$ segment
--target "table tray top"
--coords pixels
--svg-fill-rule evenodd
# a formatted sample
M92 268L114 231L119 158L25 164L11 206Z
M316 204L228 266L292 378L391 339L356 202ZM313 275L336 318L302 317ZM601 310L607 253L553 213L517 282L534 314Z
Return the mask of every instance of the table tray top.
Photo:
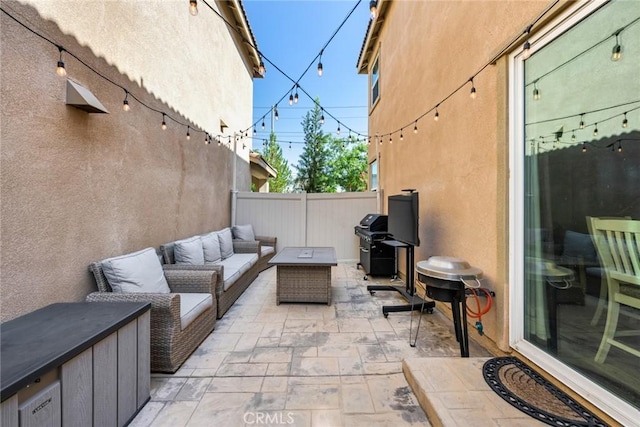
M269 262L270 265L289 265L293 266L298 265L329 266L337 266L337 262L335 250L333 247L287 247L279 251L277 255L272 258Z

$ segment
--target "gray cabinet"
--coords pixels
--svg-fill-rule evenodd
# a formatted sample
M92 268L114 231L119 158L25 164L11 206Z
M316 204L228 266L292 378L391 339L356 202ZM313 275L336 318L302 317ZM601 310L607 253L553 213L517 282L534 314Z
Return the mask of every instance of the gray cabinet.
M149 304L127 303L72 303L49 306L30 314L3 324L1 342L3 381L0 408L0 425L9 427L36 426L125 426L147 402L150 395L150 377Z

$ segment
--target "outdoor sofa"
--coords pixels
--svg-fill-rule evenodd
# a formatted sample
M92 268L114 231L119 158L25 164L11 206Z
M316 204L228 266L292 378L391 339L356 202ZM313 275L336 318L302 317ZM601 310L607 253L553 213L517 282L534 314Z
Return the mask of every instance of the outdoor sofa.
M217 313L218 319L222 317L255 279L275 252L276 238L264 238L265 241L273 243L273 251L265 252L265 260L261 260L261 241L253 239L244 240L235 239L230 228L224 229L160 245L160 251L163 257L165 271L185 270L190 271L215 271L217 275L215 290L217 305ZM239 233L240 237L252 237L245 234Z
M162 268L159 257L155 249L147 248L137 252L92 263L89 267L97 283L98 291L89 294L85 300L89 302L151 302L150 323L150 349L151 371L175 373L186 359L214 329L217 317L217 307L215 289L217 278L217 271L166 271Z

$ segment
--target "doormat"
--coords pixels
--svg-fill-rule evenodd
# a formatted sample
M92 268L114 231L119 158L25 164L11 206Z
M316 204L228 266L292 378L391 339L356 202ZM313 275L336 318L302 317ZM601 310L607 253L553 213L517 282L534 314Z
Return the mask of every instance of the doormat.
M497 357L489 360L483 365L483 376L490 387L507 402L521 411L546 424L556 426L573 426L598 427L609 426L590 411L553 385L526 364L514 357Z

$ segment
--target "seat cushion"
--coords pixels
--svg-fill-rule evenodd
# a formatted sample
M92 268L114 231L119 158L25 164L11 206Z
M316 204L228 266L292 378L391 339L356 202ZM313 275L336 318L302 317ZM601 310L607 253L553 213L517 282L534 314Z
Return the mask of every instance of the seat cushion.
M203 246L204 256L204 263L214 263L220 261L222 258L220 248L220 244L217 232L214 232L201 236Z
M181 240L174 242L174 256L176 264L204 265L204 258L203 243L200 236L195 236L190 238Z
M253 228L251 224L246 225L236 225L232 227L233 238L241 240L246 241L255 241L255 236Z
M234 255L233 246L233 239L231 230L229 228L225 228L217 232L220 244L220 248L221 254L222 259L225 259Z
M274 253L275 249L273 246L261 246L261 256L263 257Z
M101 265L103 272L113 291L113 292L132 293L169 293L170 289L168 285L160 262L155 250L152 248L147 248L137 252L107 259L102 261Z
M201 314L213 306L213 299L211 294L207 293L179 293L180 297L180 309L181 329L183 330Z
M232 256L217 263L224 266L223 285L223 289L226 291L246 272L258 262L258 255L250 253L245 254L243 253L237 253Z

